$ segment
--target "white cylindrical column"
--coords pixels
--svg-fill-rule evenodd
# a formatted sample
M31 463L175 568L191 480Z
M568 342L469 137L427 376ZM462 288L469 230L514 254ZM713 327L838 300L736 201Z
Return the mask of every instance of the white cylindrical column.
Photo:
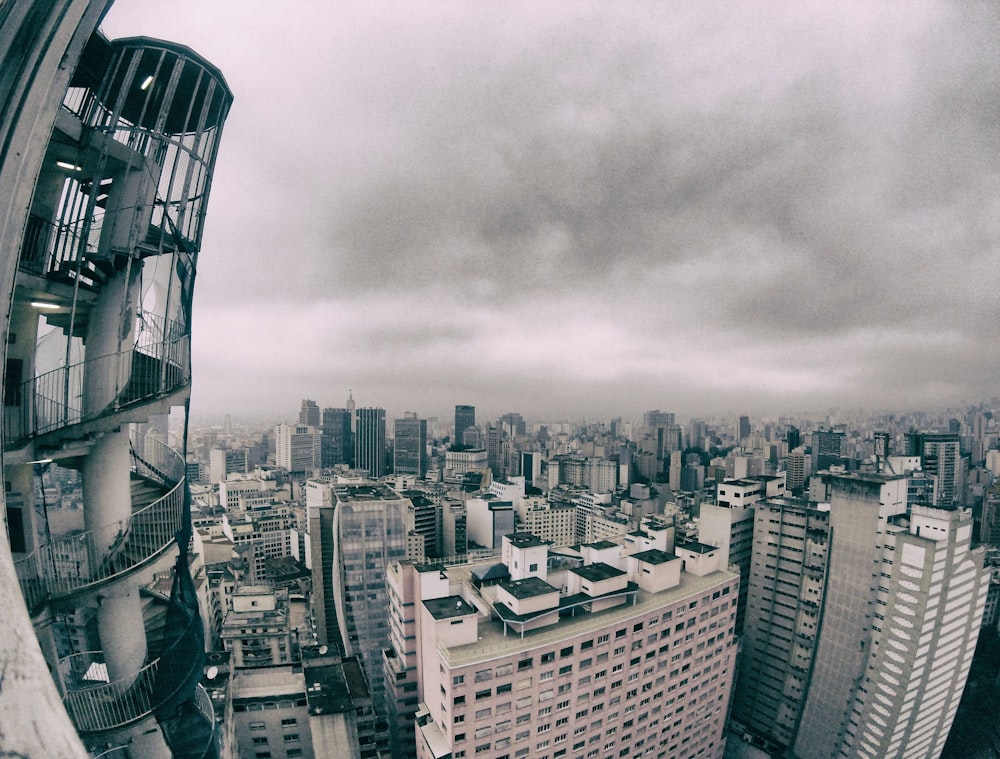
M139 588L135 586L129 588L121 584L102 590L99 599L98 614L98 630L110 682L124 680L129 683L144 665L147 651Z
M87 363L84 378L84 415L97 414L109 406L127 385L131 374L131 353L113 358L118 354L131 349L135 335L136 307L139 289L141 262L134 261L131 269L116 274L104 284L89 317L85 341Z
M95 443L84 460L82 468L82 491L84 507L84 523L86 531L93 531L94 554L90 559L99 563L91 568L92 572L106 558L109 548L120 541L120 534L129 527L125 521L131 516L130 450L127 427L117 432L107 433Z

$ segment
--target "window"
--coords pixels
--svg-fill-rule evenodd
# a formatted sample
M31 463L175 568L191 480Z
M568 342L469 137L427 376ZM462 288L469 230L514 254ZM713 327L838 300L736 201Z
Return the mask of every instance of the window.
M458 695L453 700L453 705L458 706L464 704L466 700L464 695Z
M533 667L533 658L528 658L519 661L516 668L520 671Z
M293 726L297 724L297 719L293 717L291 718L283 718L281 721L282 726Z
M560 649L560 658L568 657L573 655L574 651L574 646L571 646Z
M300 735L297 733L289 733L284 735L284 742L288 743L289 742L296 742L300 740Z
M481 690L476 692L475 697L476 700L480 700L485 699L490 697L492 692L491 689Z
M555 659L555 652L548 652L542 654L540 658L541 663L543 664L551 662Z
M459 685L464 683L464 675L457 675L453 677L453 685Z
M261 736L259 737L252 737L252 745L268 745L268 738L265 736Z

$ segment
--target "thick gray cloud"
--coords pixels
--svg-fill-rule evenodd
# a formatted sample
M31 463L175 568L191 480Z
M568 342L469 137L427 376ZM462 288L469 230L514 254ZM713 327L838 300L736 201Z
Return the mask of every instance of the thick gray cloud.
M1000 20L995 3L733 3L357 4L230 2L172 4L160 15L138 0L119 0L105 26L110 35L149 33L188 43L222 68L237 95L217 170L198 285L197 401L214 410L289 412L303 395L338 404L350 385L361 402L433 413L463 401L489 409L629 415L653 406L700 413L737 406L765 410L832 405L936 405L993 395L1000 365L995 336L1000 288ZM245 368L256 380L235 396L222 368L238 375Z

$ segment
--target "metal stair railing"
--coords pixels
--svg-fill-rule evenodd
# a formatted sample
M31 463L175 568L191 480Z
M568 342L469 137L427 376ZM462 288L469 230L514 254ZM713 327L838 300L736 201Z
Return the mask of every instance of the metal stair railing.
M25 557L15 562L15 569L29 610L34 610L47 600L67 597L108 583L142 566L167 548L175 539L176 532L182 527L185 483L183 461L179 453L160 441L147 436L143 443L144 452L155 461L160 461L162 470L174 482L166 493L126 518L100 528L58 538L40 546ZM107 535L113 531L116 536L111 546L98 545L97 534ZM137 456L133 455L133 471L143 472Z
M15 442L101 417L126 407L164 395L185 386L189 376L189 336L175 323L168 323L168 334L182 333L168 340L141 338L137 347L116 353L101 356L49 371L25 381L21 387L21 410L15 423L6 430L7 443ZM87 377L101 376L114 383L111 401L102 407L92 410L85 409L84 390ZM128 373L120 371L121 367L128 367Z
M158 657L148 662L134 675L113 681L109 680L103 651L93 651L71 655L60 660L60 670L67 687L63 702L79 733L103 732L123 727L153 714L160 704L154 696L154 688L158 671L161 666L171 668L183 664L175 659L182 652L190 636L200 634L201 618L195 614L190 620L184 634Z

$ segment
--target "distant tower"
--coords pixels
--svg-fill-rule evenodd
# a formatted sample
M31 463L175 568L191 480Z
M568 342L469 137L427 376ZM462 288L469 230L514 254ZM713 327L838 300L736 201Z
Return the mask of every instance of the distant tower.
M386 441L386 429L385 408L361 408L356 410L356 427L354 435L355 466L368 472L371 477L376 478L385 475Z
M751 432L750 416L740 416L737 423L736 434L737 442L741 442L750 436Z
M403 418L395 420L394 427L394 442L393 457L395 474L411 474L421 478L426 475L427 461L426 449L427 445L427 420L418 418L416 414L406 413Z
M345 406L349 414L350 420L350 428L353 435L356 431L356 413L355 415L356 405L350 389L349 390L349 396L346 402Z
M455 429L454 442L457 444L463 444L465 431L471 427L476 427L475 410L475 406L467 405L455 405Z
M303 399L301 403L301 407L298 421L300 425L305 425L318 428L320 425L320 409L315 401L307 399Z
M332 467L338 464L352 464L353 444L351 428L353 413L344 408L324 408L322 415L322 446L321 459L323 468Z

